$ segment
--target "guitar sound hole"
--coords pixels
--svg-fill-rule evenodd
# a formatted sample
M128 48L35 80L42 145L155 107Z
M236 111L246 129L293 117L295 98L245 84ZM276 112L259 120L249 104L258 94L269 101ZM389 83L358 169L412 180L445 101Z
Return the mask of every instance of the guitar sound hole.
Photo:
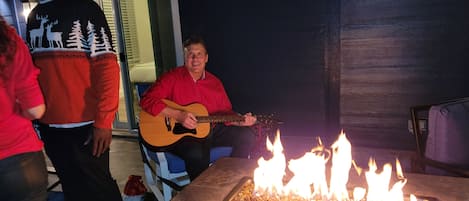
M173 134L181 134L190 133L195 135L196 133L197 135L196 129L189 129L185 127L181 124L179 123L175 123L173 130Z

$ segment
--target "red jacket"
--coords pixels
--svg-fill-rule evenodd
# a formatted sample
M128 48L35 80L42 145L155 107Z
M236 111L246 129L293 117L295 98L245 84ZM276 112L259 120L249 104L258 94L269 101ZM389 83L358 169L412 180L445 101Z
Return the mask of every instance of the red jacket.
M21 115L21 111L37 106L44 103L40 88L37 81L37 77L40 70L33 65L29 51L22 39L18 36L12 27L9 35L16 40L17 48L14 58L11 64L7 66L3 73L7 73L8 79L4 79L0 78L0 160L18 154L42 150L43 144L39 139L34 129L30 120Z

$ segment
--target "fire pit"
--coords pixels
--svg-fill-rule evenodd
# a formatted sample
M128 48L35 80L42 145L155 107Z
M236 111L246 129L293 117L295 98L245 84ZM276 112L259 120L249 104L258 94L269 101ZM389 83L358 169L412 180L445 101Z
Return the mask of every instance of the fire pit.
M254 179L249 179L243 178L239 184L234 189L225 200L230 201L309 201L313 200L322 201L337 200L342 201L354 200L358 201L363 200L382 200L397 201L406 199L413 201L420 200L414 195L404 195L402 189L408 181L403 175L399 160L396 160L396 180L391 186L392 165L387 162L379 172L375 161L371 157L369 161L369 168L364 174L366 182L366 187L350 187L348 183L351 172L352 164L358 175L362 175L363 169L357 166L352 158L352 147L345 134L342 132L334 143L330 148L324 146L319 138L318 145L309 152L306 152L302 157L291 160L286 164L279 132L278 131L273 144L267 137L266 145L268 150L272 152L273 156L268 159L261 157L258 161L258 166L254 171ZM428 198L424 200L438 200L433 198ZM287 175L287 167L291 174Z
M175 196L172 201L221 201L225 199L241 181L245 177L252 177L257 164L255 160L235 158L222 158L215 163L205 171L196 179ZM408 181L404 189L405 194L413 193L419 195L436 198L442 201L460 201L469 200L469 192L466 190L469 189L469 178L464 178L418 174L406 173ZM354 178L350 178L351 183L355 183Z
M285 191L284 187L287 187L285 179L278 182L278 179L284 176L284 174L277 176L269 171L274 169L270 167L262 173L269 180L265 181L257 182L255 177L259 175L259 168L275 158L275 152L272 159L262 161L261 158L257 163L253 160L232 158L225 158L218 161L208 169L194 181L175 196L173 201L196 201L200 200L209 201L236 201L240 200L261 201L268 200L281 201L286 200L290 201L321 200L354 200L349 198L333 199L324 196L320 199L316 199L316 194L306 193L314 196L305 199L298 190L291 190ZM403 176L388 181L396 184L400 187L401 199L390 199L393 200L410 200L410 194L417 195L411 200L427 200L431 201L442 200L469 200L469 192L465 192L469 187L469 179L430 175L425 175L406 173L404 181ZM340 188L340 194L348 196L348 192L352 191L353 187L368 187L375 188L382 184L376 184L370 185L369 178L363 179L365 172L360 176L351 172L339 177L347 177L348 180L337 182L340 184L347 184ZM318 185L311 185L307 187L311 190L313 186L317 189L320 189L324 192L333 192L326 189L322 189ZM265 187L266 184L270 185L274 184L275 188L266 188L275 191L268 191ZM371 165L367 173L376 171ZM280 199L272 199L268 198L264 199L267 195L272 196ZM331 174L327 173L327 181L331 181ZM255 185L264 185L263 188L255 187ZM275 145L270 143L273 152ZM288 177L288 182L295 179ZM379 177L379 173L371 177ZM366 200L364 197L356 200ZM305 182L298 180L299 184ZM277 192L290 192L281 194ZM395 169L399 169L397 163ZM305 187L299 190L307 190ZM289 169L291 164L293 162L289 162ZM268 192L266 195L261 192ZM371 200L381 200L379 199L368 199ZM394 191L394 186L390 191ZM385 195L389 195L386 191Z

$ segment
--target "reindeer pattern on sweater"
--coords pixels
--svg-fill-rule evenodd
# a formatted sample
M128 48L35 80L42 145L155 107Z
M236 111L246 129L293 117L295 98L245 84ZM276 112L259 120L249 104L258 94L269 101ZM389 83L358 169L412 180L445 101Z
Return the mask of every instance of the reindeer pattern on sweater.
M33 10L28 19L28 23L27 40L32 53L44 51L83 51L88 52L91 56L95 56L104 53L114 52L109 28L106 21L98 20L102 17L93 17L101 13L101 11L97 12L96 9L101 9L92 4L77 4L77 6L69 11L66 7L50 8L61 4L51 5L46 4L40 5L38 9ZM65 13L75 17L75 19L65 18L61 17ZM75 1L65 2L72 3ZM82 6L87 5L87 7Z

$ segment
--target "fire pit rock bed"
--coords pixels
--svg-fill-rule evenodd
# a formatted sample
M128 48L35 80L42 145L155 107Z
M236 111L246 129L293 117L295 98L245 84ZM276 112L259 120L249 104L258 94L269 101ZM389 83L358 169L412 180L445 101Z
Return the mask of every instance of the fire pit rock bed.
M250 177L243 177L240 181L226 197L223 201L327 201L320 197L316 198L308 199L295 195L269 195L265 194L259 195L254 194L254 183ZM418 196L417 194L417 201L440 201L437 199L432 197ZM409 195L405 195L405 201L410 201ZM349 199L352 200L354 199Z
M264 195L254 196L254 184L252 180L248 177L243 177L245 178L242 178L239 184L234 188L233 189L224 200L225 201L307 201L307 200L301 197L292 195L288 196L274 196Z

